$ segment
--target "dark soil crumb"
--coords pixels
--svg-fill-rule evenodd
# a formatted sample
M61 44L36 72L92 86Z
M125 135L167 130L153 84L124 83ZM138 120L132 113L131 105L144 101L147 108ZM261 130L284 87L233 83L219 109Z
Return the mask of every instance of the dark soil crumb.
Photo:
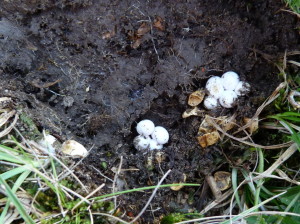
M111 183L100 175L96 169L113 179L114 175L113 168L118 168L122 156L122 172L118 179L118 190L155 185L168 169L173 170L164 183L173 183L182 180L183 174L187 176L187 182L203 184L205 175L213 172L220 168L229 169L229 164L224 156L232 146L221 147L217 146L201 149L195 138L201 119L194 117L182 120L181 114L187 108L186 99L189 93L205 85L206 80L213 75L219 75L231 69L241 75L241 79L251 83L252 91L248 96L243 97L234 109L221 111L225 114L231 114L235 111L239 116L251 116L266 97L276 88L280 81L276 67L258 52L268 55L276 62L285 52L299 49L299 36L296 17L280 10L285 7L281 1L262 0L254 1L197 0L185 1L141 1L51 0L16 0L2 2L0 8L0 72L2 79L0 86L1 96L11 96L22 104L34 118L41 129L48 129L63 140L72 138L93 149L83 163L78 174L87 185L94 186L107 182L107 188L100 193L111 193ZM162 214L180 211L186 212L201 210L211 197L208 188L198 188L186 187L178 192L166 188L159 191L151 204L152 211L147 210L142 218L142 223L151 223ZM136 135L135 126L137 122L145 118L152 119L156 125L162 125L170 131L170 142L164 147L165 157L164 162L158 163L153 154L153 161L147 165L147 158L151 153L146 154L133 149L132 140ZM150 192L119 196L118 201L122 210L135 216L148 200ZM107 164L107 169L100 165L104 162Z

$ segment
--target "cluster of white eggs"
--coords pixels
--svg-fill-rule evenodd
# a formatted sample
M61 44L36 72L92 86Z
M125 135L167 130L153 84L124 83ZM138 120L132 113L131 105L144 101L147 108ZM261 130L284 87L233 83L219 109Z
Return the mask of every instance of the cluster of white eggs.
M232 108L235 104L238 97L247 94L250 90L250 84L246 82L240 80L239 75L232 71L230 71L223 74L222 77L214 76L208 79L206 84L206 88L208 95L204 100L204 107L210 110L216 109L220 105L225 108Z
M164 127L160 126L155 126L153 122L150 120L146 119L141 121L137 124L137 125L136 129L139 135L135 137L133 141L134 147L138 150L145 150L147 149L152 150L157 149L159 150L163 148L163 145L167 143L169 139L169 134L167 130Z

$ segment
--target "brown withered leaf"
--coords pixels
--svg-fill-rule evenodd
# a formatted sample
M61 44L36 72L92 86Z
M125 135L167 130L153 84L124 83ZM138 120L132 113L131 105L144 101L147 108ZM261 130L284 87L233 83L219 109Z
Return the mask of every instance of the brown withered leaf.
M186 118L192 116L203 116L205 111L203 110L198 109L200 108L195 107L191 109L187 109L182 115L182 118Z
M136 39L131 45L132 48L135 49L139 47L141 45L142 41L140 38L138 39Z
M244 120L245 125L249 125L247 129L249 132L251 134L257 130L258 130L259 125L258 118L255 118L253 119L245 117L243 120Z
M36 79L34 80L30 83L30 84L34 86L35 87L43 89L44 88L48 88L62 81L61 79L58 79L52 82L42 83L44 84L39 83L39 81L40 80Z
M205 148L218 142L220 138L220 136L218 132L219 131L212 131L212 132L205 134L201 136L197 136L198 143L199 143L201 147Z
M178 191L184 187L184 185L178 185L176 186L171 186L170 188L174 191ZM182 176L183 174L183 181L181 181L177 184L185 183L186 182L186 178L187 178L186 174L183 173ZM178 183L174 183L172 184L176 184Z
M150 31L151 28L150 27L146 22L143 22L138 29L136 33L137 37L141 37L143 36Z
M160 16L156 16L155 20L154 18L153 27L154 27L161 31L164 31L165 29L164 21L163 20Z
M198 90L190 94L188 100L188 105L192 106L196 106L200 104L203 100L205 95L205 90L203 89L199 89L201 90Z
M223 171L218 171L214 174L214 178L218 188L222 191L223 191L231 187L231 173Z

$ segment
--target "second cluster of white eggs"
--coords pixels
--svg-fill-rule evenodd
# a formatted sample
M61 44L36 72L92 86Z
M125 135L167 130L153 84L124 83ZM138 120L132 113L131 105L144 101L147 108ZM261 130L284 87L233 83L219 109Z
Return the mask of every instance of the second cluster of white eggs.
M238 97L247 94L250 90L250 84L239 79L239 75L232 71L230 71L223 74L222 77L214 76L208 79L206 85L206 89L209 95L204 99L204 105L207 109L211 110L216 108L220 105L225 108L232 108L235 104Z
M159 150L163 148L163 145L167 143L169 139L169 134L167 130L164 127L160 126L155 126L153 122L150 120L146 119L141 121L137 124L137 125L136 129L139 135L135 137L133 142L136 149L139 150L143 150L148 149L152 150L157 149Z

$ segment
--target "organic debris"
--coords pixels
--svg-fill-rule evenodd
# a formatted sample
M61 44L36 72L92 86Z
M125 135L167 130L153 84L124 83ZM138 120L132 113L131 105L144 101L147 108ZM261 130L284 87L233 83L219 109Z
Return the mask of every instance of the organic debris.
M214 119L217 124L222 128L222 130L226 132L232 129L235 125L235 120L234 116L230 117L225 116L221 116L216 118L209 117L207 114L200 125L197 136L198 143L204 148L214 144L218 142L221 137L219 133L213 125L211 121Z
M178 185L176 186L171 186L170 188L174 191L178 191L184 187L184 185ZM187 182L186 181L186 177L187 179L186 174L183 174L183 181L178 184L183 183ZM177 183L172 183L175 184Z
M199 90L198 90L194 92L189 95L188 104L189 105L195 107L193 106L197 106L203 101L205 94L205 90L203 89Z
M218 171L214 174L214 178L218 188L222 191L229 189L231 186L231 173L223 171Z

